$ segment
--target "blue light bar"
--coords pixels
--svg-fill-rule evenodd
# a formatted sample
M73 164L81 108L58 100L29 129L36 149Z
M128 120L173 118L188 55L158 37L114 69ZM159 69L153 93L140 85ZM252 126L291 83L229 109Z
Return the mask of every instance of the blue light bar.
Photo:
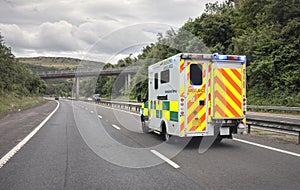
M239 59L238 60L245 62L246 62L246 56L239 56Z
M227 60L227 58L228 60L227 55L216 55L215 58L217 60Z
M242 56L230 55L215 55L215 59L218 60L234 60L244 62L246 61L246 56Z

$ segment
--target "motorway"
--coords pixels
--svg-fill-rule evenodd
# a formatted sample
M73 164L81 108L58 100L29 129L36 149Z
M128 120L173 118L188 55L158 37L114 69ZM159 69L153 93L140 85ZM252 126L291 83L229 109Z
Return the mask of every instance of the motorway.
M293 151L299 154L293 155L255 146L236 140L224 140L219 144L214 144L206 151L199 153L198 143L193 141L188 143L187 139L176 138L173 143L165 144L159 136L153 133L145 134L141 132L139 117L134 114L101 106L97 106L91 103L61 100L58 110L24 147L15 154L0 170L0 189L142 189L300 189L300 161L299 148Z

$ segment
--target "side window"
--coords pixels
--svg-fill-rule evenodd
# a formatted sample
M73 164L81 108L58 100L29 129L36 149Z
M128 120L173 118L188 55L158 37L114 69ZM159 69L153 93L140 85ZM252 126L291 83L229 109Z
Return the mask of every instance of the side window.
M193 85L202 85L202 65L200 64L191 64L190 67L190 84Z
M163 71L159 74L161 74L161 84L168 83L170 80L170 71L168 70L164 70L166 71Z
M154 89L158 89L158 81L159 83L158 78L158 73L155 73L154 76Z

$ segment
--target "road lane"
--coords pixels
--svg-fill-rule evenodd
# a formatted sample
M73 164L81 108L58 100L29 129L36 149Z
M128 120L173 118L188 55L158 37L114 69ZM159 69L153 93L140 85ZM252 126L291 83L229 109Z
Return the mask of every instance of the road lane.
M1 189L143 189L157 189L161 188L166 189L181 189L185 188L190 189L201 189L202 186L193 182L176 170L165 163L155 167L134 169L122 167L109 163L98 156L90 149L82 138L78 130L73 114L72 109L82 109L80 111L87 120L92 120L93 115L84 109L75 106L71 107L71 102L67 102L61 101L60 108L41 130L0 170L0 179ZM136 143L130 138L127 143L139 148L141 146ZM119 133L120 138L126 141L126 136ZM112 130L117 131L110 126L106 126L108 130ZM93 127L101 127L98 122ZM115 133L116 139L118 134Z
M16 145L23 139L40 123L53 111L57 104L53 101L49 101L45 103L45 104L28 109L23 110L17 113L9 114L0 120L0 158L1 158Z
M163 142L157 134L141 134L139 117L124 112L120 113L111 109L80 102L61 101L61 107L47 123L0 171L0 179L1 189L297 189L300 185L298 174L300 173L300 158L230 140L225 140L220 144L213 145L207 152L199 155L197 143L193 141L182 151L174 157L167 157L180 166L176 169L165 163L151 167L134 169L119 166L105 160L93 152L88 140L83 138L83 130L90 130L96 140L104 143L102 149L104 151L114 151L115 147L105 143L98 132L100 128L121 144L138 149L148 147L166 156L165 152L155 149ZM150 160L160 159L149 151L147 155ZM121 130L113 129L112 124L117 125ZM170 149L179 146L175 143L170 145ZM111 152L119 156L120 152ZM127 155L124 151L120 155ZM120 158L126 160L126 156Z
M298 175L300 171L300 160L299 158L265 149L229 140L223 140L222 144L214 144L208 151L203 154L199 154L197 145L190 143L182 152L172 159L174 161L180 165L180 172L189 177L198 183L203 185L208 188L217 189L297 189L300 184ZM150 137L157 143L162 142L158 139L151 135L145 136L143 135L143 141L138 137L134 139L144 146L149 145L148 141ZM118 120L110 117L114 116L113 112L109 112L109 108L98 107L98 112L111 120ZM134 136L136 135L127 131L127 135ZM295 144L291 147L298 148ZM139 122L134 124L140 126ZM286 145L282 147L288 147ZM273 142L275 144L279 143Z

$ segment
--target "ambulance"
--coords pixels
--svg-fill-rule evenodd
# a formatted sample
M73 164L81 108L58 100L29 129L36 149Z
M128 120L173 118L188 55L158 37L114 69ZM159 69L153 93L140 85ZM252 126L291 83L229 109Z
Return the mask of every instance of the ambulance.
M172 135L182 137L209 136L215 136L218 141L224 138L232 138L232 134L239 133L245 133L246 99L246 56L235 55L202 54L180 53L148 67L148 98L144 100L141 110L141 116L142 128L144 132L148 132L153 131L161 134L164 140L168 141Z

